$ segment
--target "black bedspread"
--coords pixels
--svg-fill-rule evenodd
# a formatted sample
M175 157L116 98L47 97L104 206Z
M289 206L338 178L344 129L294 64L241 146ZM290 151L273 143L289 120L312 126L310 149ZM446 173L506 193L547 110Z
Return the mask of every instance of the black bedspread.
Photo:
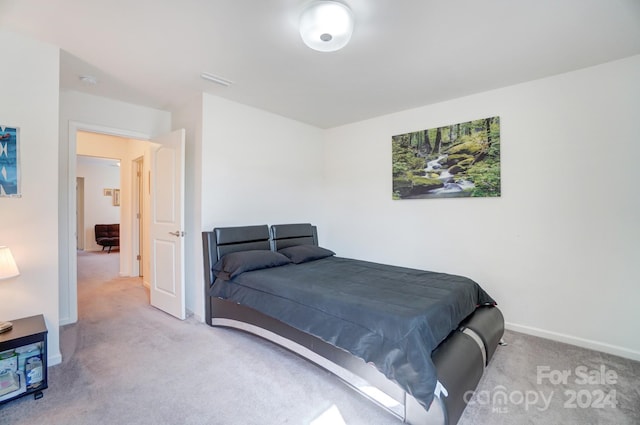
M301 264L293 264L243 273L229 281L216 280L211 289L212 296L233 300L262 312L300 330L307 332L374 364L388 378L397 383L427 408L433 399L437 378L430 354L463 319L473 312L478 305L495 304L494 300L475 282L465 277L405 268L337 257L330 257Z

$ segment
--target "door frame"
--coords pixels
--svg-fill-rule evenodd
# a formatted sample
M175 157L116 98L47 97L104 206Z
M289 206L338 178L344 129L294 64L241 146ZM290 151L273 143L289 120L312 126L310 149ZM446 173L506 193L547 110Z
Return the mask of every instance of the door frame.
M144 249L144 221L146 212L144 208L144 156L136 157L132 162L132 176L136 176L132 180L132 192L133 196L132 209L132 221L133 225L132 240L132 253L134 257L132 265L132 275L143 277L143 272L144 268L142 262L145 254Z
M75 243L77 230L76 215L76 189L75 189L77 173L76 161L77 149L77 131L84 131L120 137L148 141L151 139L151 135L129 130L99 125L77 121L69 121L68 146L68 173L67 177L68 199L68 246L68 293L69 317L67 321L60 320L60 326L77 322L78 318L77 285L77 248Z
M77 199L76 206L76 242L78 250L84 250L85 245L84 224L84 177L76 177L76 195ZM78 234L79 230L82 233Z

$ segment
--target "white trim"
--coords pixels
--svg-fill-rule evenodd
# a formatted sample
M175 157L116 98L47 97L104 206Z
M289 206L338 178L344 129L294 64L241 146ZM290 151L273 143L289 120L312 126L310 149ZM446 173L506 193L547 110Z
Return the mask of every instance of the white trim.
M62 361L62 355L60 354L55 354L57 355L49 356L47 358L47 368L61 363Z
M151 135L135 131L128 130L81 122L75 121L69 121L70 139L71 137L71 132L75 127L75 131L84 131L120 137L150 141ZM74 148L73 153L73 158L75 158L76 153Z
M68 295L69 317L65 318L60 318L60 326L77 322L78 318L77 291L77 257L75 240L76 226L76 219L75 214L76 202L75 183L77 175L76 166L77 144L77 131L85 131L127 138L143 140L151 140L151 135L138 132L99 125L69 120L68 147L68 171L67 175L68 197L68 235L59 235L67 238L68 250Z
M640 352L623 347L618 346L582 338L560 333L518 324L506 322L505 327L506 329L548 339L598 351L638 361L640 361Z
M75 323L75 321L72 321L71 318L60 318L59 322L59 326L63 326ZM77 322L77 317L76 320ZM71 298L70 296L69 298Z

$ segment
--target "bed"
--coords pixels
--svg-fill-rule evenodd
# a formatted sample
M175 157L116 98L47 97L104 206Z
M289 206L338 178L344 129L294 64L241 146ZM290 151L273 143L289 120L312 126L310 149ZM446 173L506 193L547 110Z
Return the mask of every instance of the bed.
M456 424L498 345L504 331L504 319L494 300L476 283L464 277L379 264L340 257L318 244L317 229L309 223L215 228L212 232L203 232L206 312L206 321L209 325L235 328L260 336L286 348L328 370L358 391L406 423L417 425Z

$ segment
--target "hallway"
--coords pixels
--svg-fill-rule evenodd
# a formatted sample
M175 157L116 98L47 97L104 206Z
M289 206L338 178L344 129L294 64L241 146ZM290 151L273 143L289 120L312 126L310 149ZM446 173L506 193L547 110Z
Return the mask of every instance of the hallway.
M101 315L111 315L114 307L122 310L128 307L132 309L142 304L149 305L149 290L143 286L141 277L119 277L119 262L120 254L118 250L110 253L106 251L78 251L78 261L77 265L78 275L78 320L81 321L88 316ZM61 349L64 350L64 341L61 340Z

